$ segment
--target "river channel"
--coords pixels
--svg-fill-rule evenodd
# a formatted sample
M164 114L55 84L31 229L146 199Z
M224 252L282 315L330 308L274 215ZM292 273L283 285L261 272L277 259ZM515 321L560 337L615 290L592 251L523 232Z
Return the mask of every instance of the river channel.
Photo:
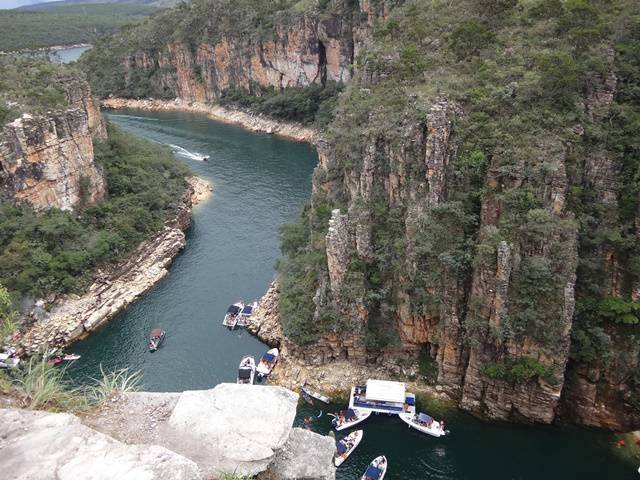
M238 299L251 300L263 295L274 275L274 263L278 256L278 229L281 224L292 221L310 196L312 171L317 159L315 150L307 145L285 141L268 135L256 134L194 114L173 112L151 113L136 111L119 111L106 114L110 121L129 131L172 147L178 160L187 164L194 173L210 181L214 187L214 195L210 200L195 208L186 250L175 261L168 276L141 299L95 334L71 348L83 358L70 367L69 372L79 382L99 375L100 364L109 369L129 367L143 372L144 389L152 391L174 391L209 388L221 382L235 381L237 364L244 354L260 355L267 347L244 331L229 332L221 323L226 307ZM386 480L440 479L447 480L635 479L637 466L621 459L612 448L616 437L608 432L572 427L539 427L490 424L453 409L443 411L431 406L430 413L445 420L451 435L445 439L435 439L411 430L396 418L375 415L362 424L364 438L358 449L338 470L338 480L358 480L368 462L377 455L385 454L390 462ZM329 413L340 409L340 405L310 407L301 403L296 424L324 434L330 432ZM167 330L167 340L158 352L151 354L146 350L147 332L157 325ZM211 155L210 162L194 160L193 153Z

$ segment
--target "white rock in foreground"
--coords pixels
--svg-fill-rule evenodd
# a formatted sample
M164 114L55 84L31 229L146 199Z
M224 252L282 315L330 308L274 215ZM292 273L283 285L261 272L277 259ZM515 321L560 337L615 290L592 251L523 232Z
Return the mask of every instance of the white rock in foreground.
M223 473L236 473L246 475L254 475L265 470L273 458L276 450L282 447L289 437L296 413L297 394L281 387L273 386L258 387L250 385L221 384L210 390L183 392L178 401L165 428L164 435L166 446L196 462L205 476L218 476Z
M336 469L333 462L336 449L334 437L321 435L301 428L294 428L284 448L278 451L275 459L269 468L271 475L279 480L335 480Z
M78 418L73 415L10 409L0 409L0 470L3 478L15 480L107 480L116 479L139 480L197 480L202 478L196 464L184 457L159 446L137 445L127 445L81 424Z

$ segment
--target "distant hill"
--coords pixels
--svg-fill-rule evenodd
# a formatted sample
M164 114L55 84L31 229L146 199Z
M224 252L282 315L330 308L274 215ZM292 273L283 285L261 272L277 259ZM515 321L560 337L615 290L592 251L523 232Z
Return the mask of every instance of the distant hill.
M20 10L39 11L50 10L54 10L62 6L72 6L94 4L104 4L139 5L158 7L169 7L178 3L182 0L70 0L50 1L44 2L41 0L10 0L10 2L14 1L23 4L15 6Z
M52 8L37 9L33 11L20 9L10 10L0 10L0 51L28 50L60 45L71 45L81 43L93 43L99 36L115 32L119 30L126 25L138 23L159 9L149 5L121 3L113 4L94 4L59 4Z

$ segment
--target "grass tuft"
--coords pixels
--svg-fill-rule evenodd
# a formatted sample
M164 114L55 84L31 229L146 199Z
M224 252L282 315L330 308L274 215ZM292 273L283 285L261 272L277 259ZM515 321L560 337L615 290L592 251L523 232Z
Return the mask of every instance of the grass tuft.
M130 373L128 368L121 369L111 372L106 372L100 364L101 379L92 378L95 384L87 388L87 397L94 403L100 403L116 393L123 393L137 391L141 385L142 375L140 371Z

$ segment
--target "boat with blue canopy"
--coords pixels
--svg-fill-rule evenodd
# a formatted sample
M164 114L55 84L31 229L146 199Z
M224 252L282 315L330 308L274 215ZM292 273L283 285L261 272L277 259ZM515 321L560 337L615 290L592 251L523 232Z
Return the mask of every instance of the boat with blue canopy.
M360 443L363 437L363 430L356 430L345 437L341 440L336 443L336 452L334 456L334 463L337 468L347 459Z
M255 314L258 308L258 303L254 301L252 304L248 304L244 305L240 311L237 316L237 326L242 327L246 326L249 319L251 317Z
M244 307L244 304L241 302L237 302L228 307L227 311L223 320L223 325L231 329L235 328L238 322L238 318L240 313Z
M403 413L398 416L403 422L407 423L410 428L414 428L419 431L438 438L449 434L449 430L445 430L443 421L436 421L430 416L424 413L413 414L409 413Z
M262 377L267 376L271 373L277 362L279 354L278 348L274 348L267 351L262 357L258 365L256 370L259 376Z
M415 395L406 391L405 383L392 381L368 379L365 386L358 386L352 387L349 404L349 408L353 409L356 408L362 411L368 411L376 413L398 414L405 413L415 414Z
M365 472L361 478L361 480L382 480L386 474L387 468L387 460L385 456L379 456L374 459L370 464Z
M357 408L349 408L348 410L342 411L337 415L335 415L332 424L336 431L340 431L345 429L350 428L360 423L365 420L371 416L372 412L368 410L361 410Z

